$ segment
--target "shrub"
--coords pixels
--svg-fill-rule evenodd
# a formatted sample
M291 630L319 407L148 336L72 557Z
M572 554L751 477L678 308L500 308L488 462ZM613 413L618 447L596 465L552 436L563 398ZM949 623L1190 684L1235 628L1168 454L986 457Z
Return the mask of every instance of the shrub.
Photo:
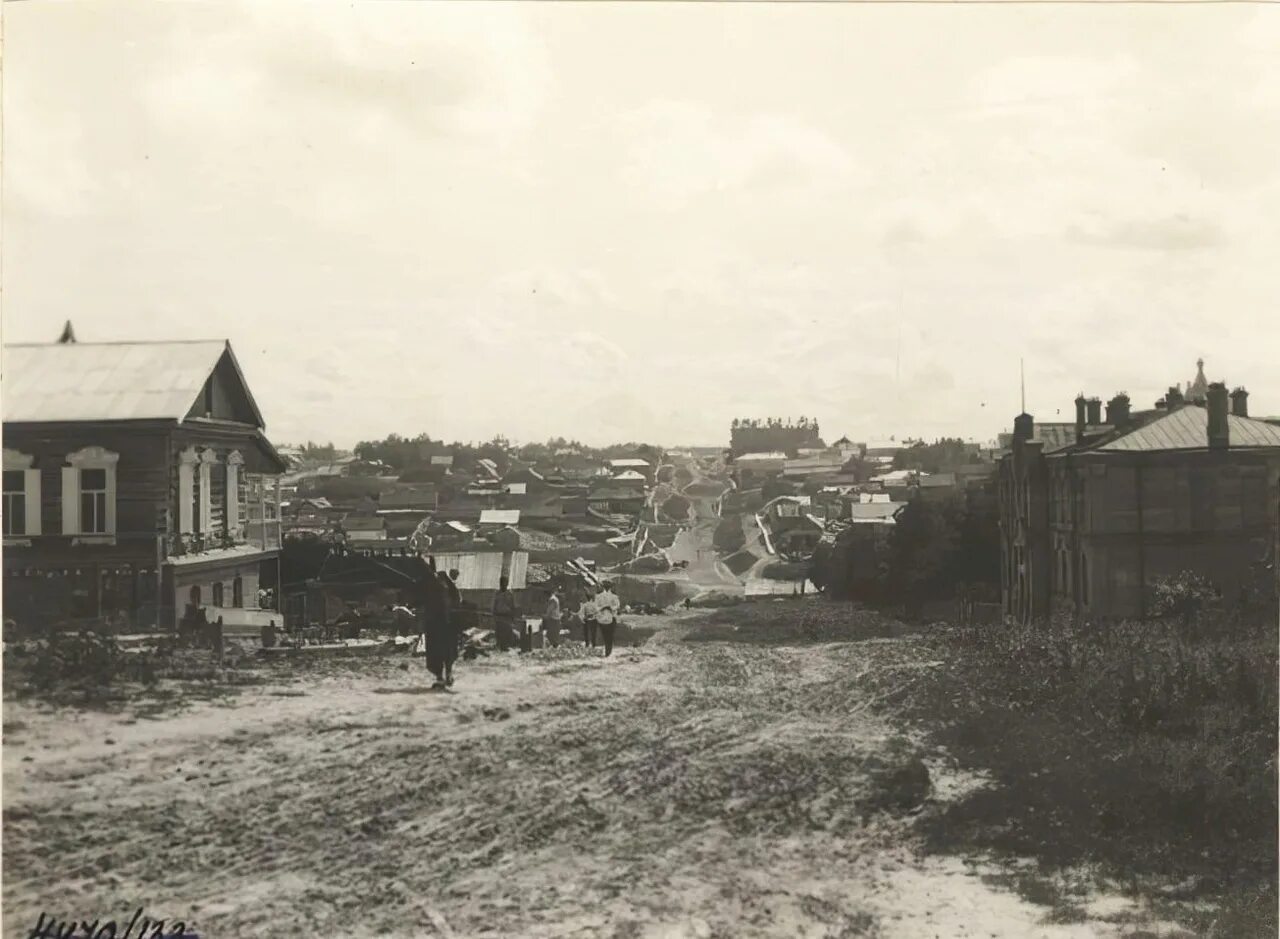
M742 548L746 541L742 526L742 518L738 515L729 515L721 518L713 536L713 547L722 554L732 554Z
M972 751L1011 788L1003 797L1008 805L1023 803L1050 814L981 837L1015 841L998 845L1016 851L1034 849L1038 839L1049 839L1060 852L1104 853L1123 866L1204 862L1264 875L1275 870L1277 661L1274 627L1191 615L1198 629L1186 630L1184 599L1202 598L1204 584L1187 580L1171 593L1171 619L1113 624L1079 624L1065 617L1029 626L1007 624L936 628L931 638L948 667L917 701L951 744Z
M139 681L149 684L156 680L156 659L152 653L124 653L112 637L89 633L57 633L48 639L39 641L26 667L28 682L35 690L44 691L63 686L72 686L89 691L100 690L122 681Z

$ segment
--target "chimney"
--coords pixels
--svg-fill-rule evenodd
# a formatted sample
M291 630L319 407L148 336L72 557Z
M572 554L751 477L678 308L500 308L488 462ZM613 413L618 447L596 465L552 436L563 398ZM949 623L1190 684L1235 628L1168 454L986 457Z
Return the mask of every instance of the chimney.
M1229 444L1228 405L1228 394L1225 384L1220 381L1208 384L1207 395L1208 421L1207 426L1208 448L1213 449L1227 449Z
M1240 417L1248 417L1248 407L1247 405L1248 393L1244 387L1238 387L1230 393L1231 407L1231 414Z
M1088 398L1086 403L1087 411L1087 423L1090 425L1099 425L1102 421L1101 408L1102 410L1102 402L1098 397Z
M1130 400L1125 393L1121 392L1107 402L1106 411L1106 423L1117 428L1124 426L1129 420Z
M1154 408L1157 410L1167 410L1167 403L1166 399L1162 397L1154 403Z
M63 330L58 340L58 344L73 344L77 341L71 321L67 319Z
M1076 442L1079 443L1083 442L1084 432L1086 421L1086 412L1087 402L1082 393L1077 396L1074 403L1076 407Z
M1186 402L1182 391L1176 385L1169 387L1166 397L1167 405L1170 411Z
M1014 422L1014 432L1013 436L1015 441L1030 441L1034 435L1034 419L1032 415L1023 413L1016 416Z

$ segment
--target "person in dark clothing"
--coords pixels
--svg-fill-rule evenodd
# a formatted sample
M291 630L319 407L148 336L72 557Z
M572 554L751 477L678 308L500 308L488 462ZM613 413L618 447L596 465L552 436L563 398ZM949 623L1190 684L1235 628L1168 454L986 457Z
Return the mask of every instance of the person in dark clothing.
M441 690L445 687L445 670L449 647L452 643L452 626L449 620L448 592L437 575L432 562L423 576L416 585L419 624L425 649L427 667L435 679L434 687Z
M437 574L445 594L447 608L445 634L443 638L442 651L444 655L444 685L450 688L453 684L453 669L459 650L459 621L461 617L462 600L460 592L453 577L448 573L442 571Z

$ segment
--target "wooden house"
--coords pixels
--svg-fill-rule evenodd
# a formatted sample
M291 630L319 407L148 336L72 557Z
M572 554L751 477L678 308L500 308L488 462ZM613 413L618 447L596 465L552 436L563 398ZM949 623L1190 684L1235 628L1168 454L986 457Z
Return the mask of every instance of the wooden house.
M256 621L260 585L277 583L281 532L278 481L286 466L264 434L264 422L229 343L222 341L79 343L68 330L60 343L16 344L4 346L4 503L4 617L31 629L70 627L128 629L172 628L185 611L204 609L211 619Z

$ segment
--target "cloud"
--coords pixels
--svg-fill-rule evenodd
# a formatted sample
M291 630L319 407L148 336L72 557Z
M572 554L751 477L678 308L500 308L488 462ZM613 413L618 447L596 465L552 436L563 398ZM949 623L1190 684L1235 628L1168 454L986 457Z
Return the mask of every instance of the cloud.
M424 5L407 18L401 10L374 7L276 2L233 5L233 17L217 32L177 31L173 38L173 69L165 70L148 89L148 103L169 120L183 120L188 126L245 139L294 132L308 145L321 148L420 146L432 137L447 136L507 144L534 128L552 82L545 51L520 11L494 7L464 11L448 4Z
M675 206L698 196L739 191L772 191L853 182L856 178L854 163L848 153L831 136L791 115L762 113L744 116L722 115L689 101L654 100L619 117L615 128L623 154L623 181L662 201L665 206Z
M1067 240L1082 244L1129 249L1167 251L1195 250L1220 246L1227 241L1221 227L1209 220L1178 214L1161 218L1143 219L1109 222L1099 220L1087 227L1079 224L1069 225L1066 232Z

